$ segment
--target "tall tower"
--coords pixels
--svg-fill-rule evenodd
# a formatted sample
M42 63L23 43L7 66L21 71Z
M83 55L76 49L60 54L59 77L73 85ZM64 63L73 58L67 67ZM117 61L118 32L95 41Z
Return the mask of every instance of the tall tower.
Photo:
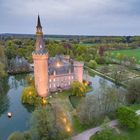
M36 37L35 50L32 54L33 59L34 63L34 69L35 85L36 89L39 96L43 97L47 97L49 94L48 73L48 52L45 51L45 47L43 39L43 35L42 28L39 15L38 16L38 17L36 29Z
M75 80L79 81L80 82L84 81L83 80L83 69L84 63L82 62L74 61L73 65L74 69Z

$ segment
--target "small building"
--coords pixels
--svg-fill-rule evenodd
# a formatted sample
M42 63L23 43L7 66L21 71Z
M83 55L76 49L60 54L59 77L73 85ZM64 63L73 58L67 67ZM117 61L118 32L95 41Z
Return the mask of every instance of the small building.
M39 96L43 97L47 97L51 92L57 91L61 89L62 90L70 88L71 83L76 80L77 80L80 82L84 81L83 80L83 69L84 63L82 62L74 61L68 56L61 55L57 55L54 57L49 57L49 53L45 50L45 45L44 45L42 28L40 20L40 17L38 16L37 24L36 29L36 39L35 50L32 54L33 59L34 63L34 68L35 86Z

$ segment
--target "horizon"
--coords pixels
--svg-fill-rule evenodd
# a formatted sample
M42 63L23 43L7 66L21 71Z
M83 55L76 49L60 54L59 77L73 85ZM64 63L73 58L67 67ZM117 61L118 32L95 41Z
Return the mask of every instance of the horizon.
M90 37L123 37L124 36L125 37L130 36L134 37L132 36L140 36L140 35L93 35L79 34L42 34L45 36L83 36L87 37L85 36ZM35 36L35 32L34 34L28 33L0 33L0 35L28 35Z

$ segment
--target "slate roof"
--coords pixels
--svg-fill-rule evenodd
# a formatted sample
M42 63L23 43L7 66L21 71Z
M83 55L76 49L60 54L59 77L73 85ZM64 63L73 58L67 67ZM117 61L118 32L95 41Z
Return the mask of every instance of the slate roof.
M71 63L67 60L62 57L64 56L58 55L54 56L56 57L50 57L49 60L49 75L53 75L55 71L56 75L64 74L68 74L71 70L71 73L73 71L73 67ZM56 65L59 63L59 66Z

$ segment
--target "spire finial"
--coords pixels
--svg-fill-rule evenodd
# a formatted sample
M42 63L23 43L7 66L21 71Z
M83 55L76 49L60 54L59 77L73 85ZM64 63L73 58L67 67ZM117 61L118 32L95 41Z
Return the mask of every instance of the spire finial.
M38 14L37 27L38 27L42 28L40 20L39 12Z

